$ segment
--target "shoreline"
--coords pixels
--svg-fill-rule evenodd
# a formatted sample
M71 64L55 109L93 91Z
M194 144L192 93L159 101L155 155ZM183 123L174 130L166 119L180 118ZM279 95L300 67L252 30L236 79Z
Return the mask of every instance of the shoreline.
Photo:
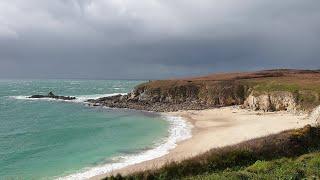
M156 112L146 111L158 114L170 123L169 130L169 136L175 135L175 128L181 126L190 126L184 129L190 128L190 135L180 136L172 141L173 137L168 137L159 144L148 150L136 154L128 155L121 157L123 161L105 164L98 166L83 169L82 171L57 178L58 179L100 179L112 175L120 174L124 175L141 171L158 168L172 161L178 162L198 155L215 148L237 144L244 141L280 132L285 130L299 128L315 122L305 113L299 115L284 111L269 112L255 111L247 109L241 109L240 106L229 106L225 107L201 110L182 110L174 112ZM86 95L80 96L78 100L68 101L66 102L77 103L91 104L90 106L95 107L90 103L85 101L94 96L101 96L97 95ZM170 118L177 119L183 121L173 126L170 122ZM16 96L15 99L25 99L27 97ZM161 149L161 146L168 145L170 146ZM62 100L56 100L48 99L51 101L64 101ZM111 96L115 94L107 94L107 96ZM281 123L275 126L276 122ZM102 105L97 107L106 107ZM123 108L114 108L118 110ZM144 112L145 110L136 110ZM46 101L47 99L40 99ZM175 120L171 120L173 123ZM33 100L35 99L26 99Z
M240 109L238 105L231 107L227 107L203 110L193 110L173 112L163 113L161 114L178 117L181 117L193 126L192 131L192 137L188 139L178 142L176 147L170 150L168 154L149 160L122 168L117 170L92 177L89 179L100 179L112 175L120 174L124 175L141 171L159 168L164 165L170 162L178 162L198 155L206 152L212 149L230 145L234 145L247 140L265 136L286 130L299 128L309 124L313 124L316 122L306 114L294 114L286 111L274 112L267 112L255 111L244 109Z
M168 136L164 137L160 139L147 149L138 153L123 155L125 156L113 157L116 159L122 159L114 162L91 167L86 167L76 172L70 174L59 176L53 178L61 180L68 179L88 179L94 177L98 175L109 173L114 171L120 169L124 168L128 166L140 163L164 156L177 146L177 143L186 139L191 138L191 132L192 126L185 120L179 116L171 115L166 113L162 113L150 111L130 109L124 108L112 108L113 109L136 111L143 113L145 112L154 114L160 117L169 124L168 129ZM89 102L86 101L91 98L108 97L116 95L123 95L128 93L113 93L109 94L103 94L83 95L79 95L73 100L66 100L50 98L29 98L29 96L22 95L18 96L9 96L7 97L19 100L36 101L50 101L57 102L78 103L87 105L91 108L110 108L105 106L100 105L98 106L94 106Z
M186 140L192 137L191 131L192 127L189 122L185 120L179 116L174 116L169 114L153 112L149 113L154 113L160 116L163 120L168 122L169 124L168 132L168 136L162 139L152 147L150 149L139 152L141 153L127 155L119 157L115 157L122 159L121 161L110 163L105 164L98 166L86 168L78 172L70 174L65 176L55 178L61 180L70 179L88 179L99 176L103 176L105 174L109 174L115 171L117 171L123 168L148 161L152 161L153 159L160 158L168 154L177 146L180 141Z

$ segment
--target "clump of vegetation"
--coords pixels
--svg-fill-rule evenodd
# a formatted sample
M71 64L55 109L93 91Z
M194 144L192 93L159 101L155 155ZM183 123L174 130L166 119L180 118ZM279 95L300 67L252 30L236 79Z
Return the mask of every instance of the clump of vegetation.
M187 180L193 180L197 179L206 180L241 179L267 179L265 180L272 179L320 179L320 153L318 152L316 153L308 153L304 155L300 156L296 158L281 158L269 161L265 161L257 160L254 164L250 166L246 166L239 168L234 168L216 172L210 174L206 174L197 176L191 176L184 178Z
M318 175L316 170L312 169L319 166L319 153L311 154L304 156L300 155L320 150L320 127L315 127L307 126L301 129L285 131L281 133L247 141L239 144L222 148L212 150L204 154L183 161L179 163L172 162L157 170L150 170L129 175L124 177L120 175L110 177L105 179L180 179L184 178L193 179L238 179L259 178L278 177L287 178L284 174L289 174L288 178L310 177ZM301 170L300 165L309 165Z

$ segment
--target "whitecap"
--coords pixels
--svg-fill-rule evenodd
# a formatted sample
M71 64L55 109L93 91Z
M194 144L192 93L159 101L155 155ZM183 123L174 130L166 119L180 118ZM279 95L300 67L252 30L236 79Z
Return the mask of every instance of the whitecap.
M11 98L19 100L28 100L28 96L9 96L9 98Z
M82 95L76 96L76 99L72 101L79 102L84 102L89 99L96 99L104 97L108 97L118 95L125 95L128 93L113 93L109 94L100 94L86 95Z
M118 95L125 95L128 93L112 93L110 94L100 94L86 95L82 95L74 96L77 98L74 100L65 100L49 98L28 98L31 96L21 96L23 95L17 96L11 96L9 97L15 99L20 100L39 101L62 101L67 102L82 103L86 103L84 102L90 99L96 99L104 97L108 97Z

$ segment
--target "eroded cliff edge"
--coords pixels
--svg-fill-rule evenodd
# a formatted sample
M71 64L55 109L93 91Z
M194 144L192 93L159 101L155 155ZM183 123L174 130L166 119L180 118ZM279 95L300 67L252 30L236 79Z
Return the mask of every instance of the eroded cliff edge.
M121 95L102 98L95 100L88 100L94 105L102 105L110 107L125 108L153 111L164 112L182 110L196 110L222 106L241 105L245 108L256 110L272 111L285 110L289 111L304 110L308 111L320 104L320 70L286 70L269 70L253 72L239 73L233 73L215 74L201 77L180 79L164 80L151 81L137 86L134 90L127 95Z

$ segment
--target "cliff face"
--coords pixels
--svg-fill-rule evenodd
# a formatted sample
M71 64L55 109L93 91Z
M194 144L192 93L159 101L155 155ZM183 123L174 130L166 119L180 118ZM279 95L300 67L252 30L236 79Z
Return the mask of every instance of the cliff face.
M129 100L145 102L157 102L173 104L185 103L186 102L195 103L210 106L224 106L240 104L244 102L246 96L247 90L247 86L234 82L230 82L226 82L210 83L197 83L187 82L184 84L177 84L170 86L166 88L162 87L151 87L147 84L137 87L134 91L129 94Z
M296 96L292 93L283 91L266 93L259 95L255 95L254 90L247 98L244 103L242 107L251 109L255 110L272 111L296 111L297 109L297 96Z
M310 118L314 120L316 124L318 124L320 127L320 105L315 108L314 109L310 115Z
M247 93L247 86L232 82L222 82L210 84L204 83L199 83L183 82L183 84L172 84L169 86L158 85L158 82L153 82L157 85L156 87L152 86L148 83L136 87L132 92L127 95L121 96L121 95L110 97L101 98L96 100L88 100L94 105L102 105L110 107L125 108L153 111L163 112L183 110L193 110L208 109L208 108L243 104Z
M271 70L269 71L263 71L247 73L237 73L217 74L203 77L183 79L151 81L137 86L132 92L124 96L118 96L103 98L96 100L89 100L94 104L100 104L111 107L128 108L155 111L170 111L200 109L205 109L213 107L217 107L235 105L243 105L242 107L255 110L274 111L282 110L293 111L298 109L309 110L320 104L320 71L296 70Z

